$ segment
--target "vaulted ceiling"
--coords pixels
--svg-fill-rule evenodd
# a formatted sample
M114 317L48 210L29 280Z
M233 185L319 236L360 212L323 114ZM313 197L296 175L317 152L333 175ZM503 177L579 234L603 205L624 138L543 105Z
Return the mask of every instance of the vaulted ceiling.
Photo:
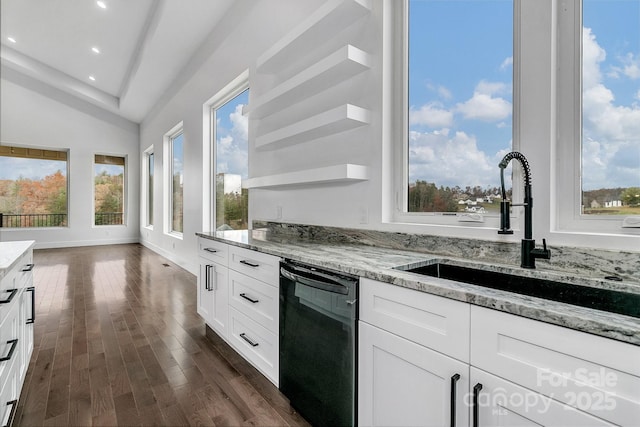
M1 49L2 68L5 72L9 69L64 91L134 122L141 122L160 97L177 77L231 6L234 0L1 0Z

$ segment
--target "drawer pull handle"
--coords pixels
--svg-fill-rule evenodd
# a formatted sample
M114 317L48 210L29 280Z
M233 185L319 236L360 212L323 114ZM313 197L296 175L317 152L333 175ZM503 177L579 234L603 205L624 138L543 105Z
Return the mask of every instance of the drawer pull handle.
M3 427L7 427L11 426L17 407L17 400L14 400L7 402L6 406L10 406L12 407L10 413L9 411L9 416L6 424L3 424Z
M26 292L30 292L32 293L31 304L31 318L27 319L25 323L28 324L33 324L35 321L35 287L28 287L27 289L26 287Z
M477 383L473 388L473 404L472 402L473 408L473 427L479 427L479 409L478 402L479 394L483 387L482 383Z
M23 272L27 272L32 271L35 265L36 264L31 263L30 264L26 264L26 265L21 271Z
M254 304L259 302L259 300L255 299L253 299L250 297L245 294L247 293L242 293L238 295Z
M208 252L211 253L216 253L219 251L217 250L216 249L207 247L208 248L204 248L203 250Z
M260 264L256 263L253 263L249 261L245 260L241 260L240 263L254 268L259 267Z
M456 373L451 378L451 402L450 425L452 427L456 427L456 389L457 383L460 378L460 374Z
M18 290L18 289L5 290L11 294L4 300L0 301L0 304L10 303L16 294Z
M256 347L260 344L253 341L249 338L247 337L245 333L241 333L239 336L245 341L251 345L252 347Z
M5 357L0 358L0 362L12 360L11 359L17 346L18 340L19 339L15 339L7 341L7 344L11 344L11 346L7 356Z
M216 290L216 280L215 273L216 273L214 265L206 265L205 268L205 289L208 291L212 291ZM213 286L211 283L212 277L213 279Z

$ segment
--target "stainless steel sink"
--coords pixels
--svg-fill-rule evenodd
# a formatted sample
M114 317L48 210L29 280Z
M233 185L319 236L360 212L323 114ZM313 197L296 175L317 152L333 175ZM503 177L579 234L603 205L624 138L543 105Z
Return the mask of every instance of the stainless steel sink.
M640 294L573 284L540 278L528 277L461 265L443 260L439 260L418 265L414 264L394 268L421 275L445 279L536 297L609 312L640 318Z

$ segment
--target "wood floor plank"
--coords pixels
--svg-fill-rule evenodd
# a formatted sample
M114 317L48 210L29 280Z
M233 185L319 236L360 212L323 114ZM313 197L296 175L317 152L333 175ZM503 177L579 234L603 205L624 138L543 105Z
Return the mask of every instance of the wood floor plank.
M37 290L33 353L13 426L73 425L78 426L132 426L149 425L172 426L237 426L246 425L309 426L295 411L278 389L206 326L196 311L196 277L139 244L94 247L34 250L34 282Z

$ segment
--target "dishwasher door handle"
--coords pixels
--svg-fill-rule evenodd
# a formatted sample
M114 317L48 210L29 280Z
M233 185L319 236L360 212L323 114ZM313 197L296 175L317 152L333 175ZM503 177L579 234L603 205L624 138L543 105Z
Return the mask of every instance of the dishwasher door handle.
M318 289L334 293L345 295L349 295L349 289L345 286L336 282L329 277L321 276L316 276L317 278L308 277L289 271L285 267L281 267L280 272L283 277L295 282ZM305 271L306 275L310 272Z

